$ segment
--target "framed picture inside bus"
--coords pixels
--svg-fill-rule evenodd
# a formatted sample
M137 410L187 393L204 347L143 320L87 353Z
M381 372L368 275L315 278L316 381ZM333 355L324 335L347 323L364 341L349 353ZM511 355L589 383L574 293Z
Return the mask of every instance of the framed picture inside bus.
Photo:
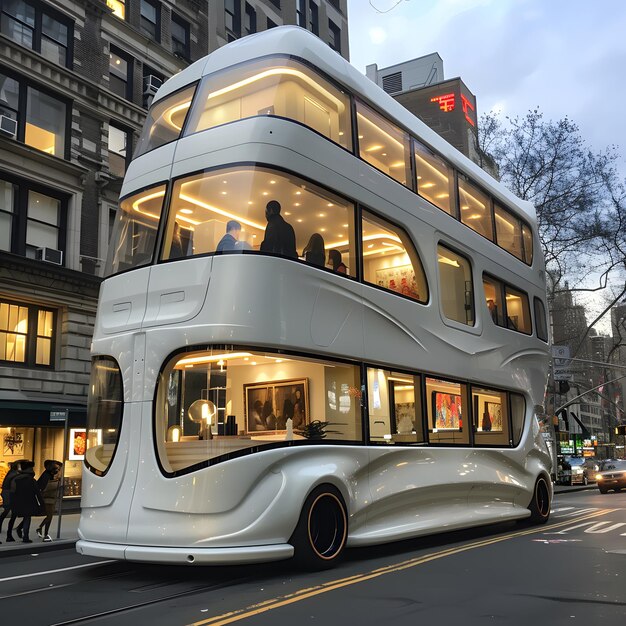
M247 430L249 433L280 430L286 430L287 419L292 419L293 429L297 430L303 428L309 421L308 388L308 378L276 381L265 383L258 383L244 384L244 392Z
M460 395L439 392L434 390L432 393L433 413L433 430L462 430L462 400Z
M502 405L499 403L485 402L485 412L488 417L488 430L496 432L502 432L503 425L502 422Z
M376 284L381 287L409 297L417 300L421 299L418 289L414 270L411 265L403 265L405 266L387 267L376 270Z

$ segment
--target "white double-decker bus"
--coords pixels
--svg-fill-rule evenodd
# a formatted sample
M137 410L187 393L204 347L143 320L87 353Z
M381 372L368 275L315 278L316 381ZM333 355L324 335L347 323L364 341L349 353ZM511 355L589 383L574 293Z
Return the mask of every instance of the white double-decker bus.
M545 278L533 206L521 202L305 29L283 26L233 42L194 64L165 83L157 93L123 187L95 329L78 552L83 554L136 561L205 564L257 562L295 557L310 568L332 566L347 546L363 546L507 520L547 521L552 494L550 457L541 436L534 408L543 402L549 355L545 308Z

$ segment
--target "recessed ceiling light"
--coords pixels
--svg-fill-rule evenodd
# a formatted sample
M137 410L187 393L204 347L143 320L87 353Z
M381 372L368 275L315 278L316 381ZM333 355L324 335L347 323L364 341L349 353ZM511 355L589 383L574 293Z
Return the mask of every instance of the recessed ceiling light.
M333 203L328 203L327 206L330 207L334 206Z
M290 216L291 214L292 213L287 211L284 213L286 216Z
M180 209L179 212L180 213L187 215L192 214L193 212L192 210L187 208L182 208L184 209Z
M321 233L322 232L324 232L327 230L324 228L320 228Z
M293 204L295 205L294 206L298 207L299 205L300 207L301 203L297 202Z
M264 196L268 196L270 194L267 192L262 192L263 197Z
M301 191L297 191L296 190L295 195L301 195Z
M274 180L270 180L269 183L272 184L276 184L276 181Z
M227 192L226 191L222 191L221 194L222 195L227 195Z
M326 213L322 213L324 212L320 213L319 212L318 217L322 218L326 216Z
M304 220L300 219L295 220L299 223L300 223Z

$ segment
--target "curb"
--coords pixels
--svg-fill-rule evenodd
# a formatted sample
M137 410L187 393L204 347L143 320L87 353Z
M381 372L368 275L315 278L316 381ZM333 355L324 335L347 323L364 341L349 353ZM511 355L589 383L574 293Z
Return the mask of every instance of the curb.
M6 548L4 542L0 547L0 559L6 557L13 556L41 554L43 552L53 551L67 549L76 545L77 539L61 539L47 543L28 544L24 546L20 545L15 547Z
M593 489L597 489L597 486L594 482L593 484L573 486L569 487L560 487L554 486L554 493L557 494L569 493L587 490Z

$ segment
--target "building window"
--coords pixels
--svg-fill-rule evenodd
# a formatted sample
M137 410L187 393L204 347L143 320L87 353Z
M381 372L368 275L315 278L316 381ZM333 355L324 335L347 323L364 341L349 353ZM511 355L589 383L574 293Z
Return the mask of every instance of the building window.
M467 258L440 244L438 248L439 285L441 305L444 316L448 319L470 326L474 326L474 304L472 275L470 262Z
M421 376L374 368L367 368L367 380L369 428L370 443L379 443L405 445L425 442L422 419L421 390Z
M301 27L306 28L306 0L297 0L296 5L296 25Z
M267 18L267 30L278 26L279 25L269 18Z
M126 7L125 0L106 0L107 6L112 10L114 15L123 20L125 19L126 11Z
M186 60L190 59L190 24L174 13L172 13L171 31L172 47L172 53Z
M125 174L128 163L128 158L130 154L130 133L113 125L109 125L108 142L108 154L109 170L111 174L122 178Z
M329 44L332 49L340 53L341 51L341 35L340 28L331 20L329 20Z
M65 158L67 149L66 142L67 104L43 92L28 85L25 81L10 77L4 74L0 74L0 86L2 97L0 101L0 113L18 121L16 139L32 147L57 157ZM25 108L25 115L21 113Z
M30 3L23 0L3 0L1 10L1 22L0 29L2 33L20 45L34 50L53 62L70 68L71 62L71 54L70 47L73 34L73 23L69 20L52 9L40 3Z
M122 52L111 46L109 57L109 87L112 92L121 97L130 100L132 99L132 59Z
M460 212L460 218L462 222L473 230L494 242L491 205L491 199L487 194L483 192L466 177L460 173L458 176L458 185Z
M246 3L245 5L244 28L245 34L249 35L257 32L257 21L256 12L253 7Z
M233 41L241 36L241 8L239 0L225 0L224 4L225 10L225 25L229 41Z
M0 235L0 249L31 258L37 258L38 249L47 248L57 251L63 251L65 246L65 229L66 201L63 197L54 195L40 188L33 188L28 184L18 181L0 180L0 224L2 228Z
M279 9L281 8L281 4L280 0L270 0L270 1L275 7Z
M417 178L417 191L419 195L447 213L454 216L456 214L454 198L454 172L447 162L418 141L413 140L413 146Z
M422 265L411 241L406 233L400 228L366 211L363 211L361 229L362 233L363 281L423 303L428 301L428 289Z
M55 330L55 316L53 311L33 305L28 305L0 300L0 362L15 364L21 364L33 367L51 367L53 363L53 353Z
M140 0L140 31L145 35L157 42L160 41L160 4L152 2L148 0Z
M392 124L379 114L369 107L358 101L356 103L359 146L360 156L374 167L406 186L411 187L409 135L404 131Z
M314 34L319 36L319 8L317 4L313 0L309 0L309 30Z
M212 76L203 82L197 101L198 105L190 117L187 133L197 132L222 124L257 115L273 115L296 120L351 151L351 137L350 100L347 94L309 68L295 61L285 59L271 63L266 60L242 65L239 69Z

